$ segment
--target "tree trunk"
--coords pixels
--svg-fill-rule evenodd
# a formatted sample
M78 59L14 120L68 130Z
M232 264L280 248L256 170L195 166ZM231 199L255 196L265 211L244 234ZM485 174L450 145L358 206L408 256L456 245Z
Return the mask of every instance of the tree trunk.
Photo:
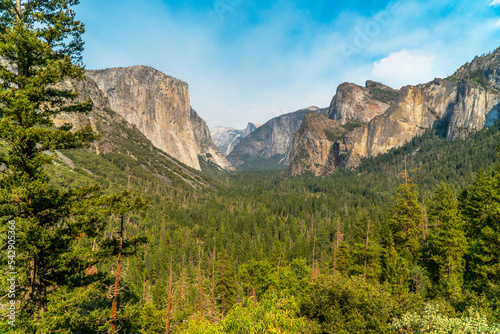
M183 261L181 265L180 283L179 288L178 311L181 311L182 292L183 278Z
M16 7L18 19L20 22L22 18L21 1L21 0L17 0L16 5Z
M170 320L172 305L172 256L171 258L170 265L169 284L169 288L168 307L167 311L166 330L166 334L170 333L169 332L170 324Z
M367 231L365 247L365 251L364 266L364 274L363 276L365 281L366 281L367 271L367 261L368 257L369 239L370 225L370 221L368 221Z
M119 246L117 264L117 268L115 280L114 297L112 304L111 325L110 333L112 334L115 333L115 326L117 306L118 293L120 276L121 272L122 244L123 246L123 224L124 218L122 213L121 220L120 229L119 236L120 234L119 242Z
M201 266L201 246L199 246L199 289L200 307L200 320L203 319L203 294L202 285Z
M213 259L212 278L212 310L211 308L212 314L212 320L214 323L215 319L215 262L216 256L215 249L215 245L214 243L213 254Z

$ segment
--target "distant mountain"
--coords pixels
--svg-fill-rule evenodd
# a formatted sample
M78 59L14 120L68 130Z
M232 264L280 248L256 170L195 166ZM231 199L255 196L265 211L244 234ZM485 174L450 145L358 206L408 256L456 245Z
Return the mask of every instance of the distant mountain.
M275 169L284 168L288 167L294 132L299 128L305 114L309 112L322 113L326 113L327 109L321 109L314 106L276 117L267 122L239 142L234 148L228 156L229 161L238 169Z
M227 156L231 153L234 148L240 141L242 139L246 137L262 125L258 123L249 122L247 126L244 130L239 130L229 127L220 127L220 126L210 129L211 134L214 142L222 153Z
M109 100L110 108L120 115L131 124L135 125L155 146L191 167L200 170L199 158L204 159L218 166L224 170L234 170L223 154L219 152L212 139L205 123L190 106L190 100L187 83L169 76L148 66L133 66L125 68L116 68L86 72L87 76L97 83L98 87Z
M364 91L357 88L350 89L356 94L337 94L332 103L328 116L342 126L332 125L328 128L315 126L305 122L294 138L294 147L292 151L291 172L296 175L308 170L318 175L328 175L339 166L354 167L360 164L362 158L377 156L403 144L424 133L426 129L436 129L443 136L451 140L463 138L483 128L491 125L499 119L500 103L500 48L493 53L484 57L477 57L470 63L465 64L452 76L446 79L437 79L426 84L403 87L399 92L369 83ZM322 154L316 154L318 146L323 147ZM329 138L320 136L326 131L330 133ZM309 138L317 138L317 142L312 142ZM365 96L367 91L371 98ZM374 99L381 103L374 103Z

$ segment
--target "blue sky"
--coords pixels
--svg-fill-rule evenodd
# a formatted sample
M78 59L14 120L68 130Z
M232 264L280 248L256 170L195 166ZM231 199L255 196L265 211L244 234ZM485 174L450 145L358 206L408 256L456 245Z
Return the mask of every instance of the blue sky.
M128 0L84 0L76 7L77 17L86 24L84 61L88 69L141 65L151 66L189 83L192 106L207 122L210 127L218 125L244 128L249 121L263 123L275 116L313 105L324 107L328 106L339 84L346 81L362 85L368 79L380 81L396 88L406 85L428 82L436 77L445 77L476 56L500 47L500 0L415 0L411 1L353 0L348 1L324 0L309 1L301 0L185 0L181 1L165 0L132 1Z

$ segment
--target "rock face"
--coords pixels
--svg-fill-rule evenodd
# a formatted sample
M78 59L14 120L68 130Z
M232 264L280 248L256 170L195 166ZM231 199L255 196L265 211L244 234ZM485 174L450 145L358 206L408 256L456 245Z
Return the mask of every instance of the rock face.
M290 159L290 170L293 175L300 175L307 171L311 172L317 176L325 176L331 174L341 162L340 152L343 148L339 140L345 135L346 131L339 122L329 119L323 115L311 113L307 113L304 118L302 124L295 134L293 140L293 144Z
M211 155L215 158L213 147L208 143L212 140L206 129L195 129L196 126L203 126L196 117L192 117L188 87L187 83L166 75L159 71L145 66L134 66L126 68L117 68L94 71L87 71L87 75L95 81L109 101L111 109L115 111L131 124L135 125L155 146L191 167L200 170L198 155ZM222 155L211 161L217 161L221 163L221 168L227 169L229 164ZM199 136L194 136L196 131Z
M485 57L475 58L472 62L463 66L452 76L445 80L437 79L424 85L403 87L389 107L384 110L395 93L386 86L368 81L365 89L351 84L344 84L340 86L327 115L342 124L345 131L344 136L336 141L328 155L316 153L321 151L317 147L327 147L325 140L321 135L325 126L329 126L333 132L338 131L338 125L309 121L298 131L294 140L294 149L309 153L310 160L304 159L305 154L294 153L291 172L296 175L308 170L318 175L325 175L334 170L336 166L356 167L363 157L372 157L385 153L391 149L402 145L429 129L434 129L450 140L466 137L470 134L494 123L500 116L500 48L492 54ZM311 144L311 138L324 142L320 144ZM354 121L361 126L354 128L348 126ZM332 158L336 153L339 158Z
M191 121L193 128L195 138L198 156L213 164L214 164L224 170L230 171L234 171L235 169L229 162L227 159L219 150L212 139L209 129L205 121L197 114L195 110L191 108Z
M337 88L337 92L332 101L329 109L327 113L328 117L343 124L352 123L366 123L375 117L383 113L388 109L391 102L396 96L398 91L394 90L387 86L367 80L366 87L362 87L351 83L343 83Z
M63 113L53 120L56 126L60 126L66 123L70 123L77 129L90 124L95 131L102 134L101 138L92 144L91 150L95 152L97 156L85 155L90 162L89 166L83 165L77 165L92 174L89 169L93 169L104 161L121 169L126 162L126 169L131 171L130 175L139 169L139 175L147 175L147 177L157 178L162 182L168 185L178 186L182 184L187 184L194 188L212 188L199 174L153 146L150 140L141 133L135 125L129 123L121 116L112 110L108 99L93 80L88 76L82 81L67 80L59 84L61 88L78 92L79 96L75 102L81 102L92 99L94 108L87 114L71 114ZM60 160L74 168L75 164L60 152L56 152Z
M372 157L384 153L409 141L414 137L422 134L427 129L433 128L438 129L450 140L465 137L471 133L481 129L498 118L498 113L500 105L500 93L493 91L489 91L474 82L466 81L453 81L437 79L425 85L404 87L398 97L391 106L386 113L375 118L367 124L353 131L346 139L346 144L350 149L350 156L347 166L353 167L358 165L362 157Z
M294 135L290 161L290 171L293 176L309 171L316 175L329 175L339 166L346 165L347 149L344 138L348 133L387 111L392 101L397 95L397 91L385 85L367 80L365 88L351 83L344 83L339 86L328 110L326 116L307 114L301 126Z
M249 122L247 126L244 130L238 130L233 128L223 127L215 127L210 130L212 137L214 142L222 153L226 156L230 154L236 145L244 138L261 126L261 124L257 123Z
M280 116L272 119L257 129L245 138L240 141L228 156L229 161L237 168L242 169L272 169L283 168L289 164L290 155L292 147L294 133L299 128L306 113L311 112L323 112L327 111L316 107L311 107Z

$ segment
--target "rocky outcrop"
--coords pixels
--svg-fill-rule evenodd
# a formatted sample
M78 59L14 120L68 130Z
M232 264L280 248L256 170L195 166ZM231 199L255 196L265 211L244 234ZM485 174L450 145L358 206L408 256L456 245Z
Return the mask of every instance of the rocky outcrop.
M213 162L217 161L223 169L231 168L225 158L214 153L213 147L207 151L211 140L209 133L206 129L195 129L196 126L204 126L199 122L193 123L197 118L191 118L191 112L190 101L187 83L164 74L150 67L142 66L133 66L126 68L117 68L94 71L87 71L87 75L93 79L109 100L111 109L115 111L130 123L136 126L155 146L191 167L200 170L198 155L210 154L214 157ZM194 135L197 131L198 138ZM202 149L199 144L204 145Z
M498 113L500 105L500 95L496 92L487 90L483 87L471 81L454 81L437 79L425 85L404 87L397 98L386 113L375 118L367 124L353 131L345 141L350 150L350 156L347 166L353 167L358 165L362 157L372 157L384 153L409 141L416 136L422 134L427 129L437 129L450 140L465 137L471 133L481 129L498 118Z
M92 144L91 150L97 154L95 156L90 152L82 154L85 158L77 165L61 152L56 152L59 159L71 168L79 167L91 174L95 174L91 170L96 169L102 171L102 164L124 170L132 177L156 178L162 183L169 185L178 186L187 184L194 188L214 188L203 179L202 175L191 169L155 147L138 129L135 125L129 123L121 116L112 110L108 99L93 80L88 76L81 81L67 80L57 85L61 88L79 93L79 97L74 102L94 101L92 109L88 114L78 113L63 113L54 119L55 126L71 123L76 130L90 124L95 132L101 133L100 139Z
M294 134L290 163L290 170L293 176L309 171L316 175L329 175L339 166L345 164L347 149L343 138L354 129L369 122L374 118L386 112L392 102L399 92L381 83L367 80L365 88L351 83L344 83L338 86L336 93L326 114L327 118L320 115L314 115L308 114L298 131Z
M219 167L223 170L230 171L234 171L235 169L229 162L227 159L219 150L212 139L209 129L205 121L197 114L195 110L191 108L191 121L193 128L196 144L198 156L210 163L214 164Z
M290 156L290 171L292 175L300 175L307 171L311 172L317 176L325 176L331 174L341 163L341 152L345 151L344 144L340 141L345 135L347 131L343 128L339 122L329 119L323 115L311 113L307 113L305 116L301 125L294 135L292 148Z
M244 138L261 126L261 124L257 123L249 122L247 126L244 130L238 130L233 128L225 127L215 127L210 130L212 137L214 142L222 153L226 156L230 154L236 145Z
M274 118L267 122L245 138L240 141L239 143L228 156L229 161L237 168L242 169L272 169L283 168L289 164L294 132L299 128L306 113L311 112L321 113L326 111L316 107L310 107Z
M343 124L352 123L366 123L375 117L383 113L388 109L390 104L397 94L397 91L387 86L371 81L367 81L365 88L351 83L344 83L338 86L337 91L332 101L329 109L327 113L328 117Z
M445 79L437 79L424 85L408 86L402 88L385 112L380 113L391 100L395 91L386 86L368 81L365 89L351 84L344 84L340 86L329 110L329 117L340 122L348 133L337 141L339 153L338 165L349 167L356 167L364 157L373 157L387 152L406 143L416 136L423 134L428 129L435 129L449 140L466 137L470 134L494 123L500 116L500 49L484 57L476 57L472 62L462 66L452 77ZM310 170L316 174L327 174L334 169L331 164L337 164L336 160L321 154L310 153L311 161L301 160L303 167L294 167L291 173L298 174L305 170ZM307 140L312 137L323 140L319 134L324 131L324 125L318 125L317 133L313 135L314 130L312 125L307 125L308 133L307 137L299 131L293 145L305 151L315 152L315 145L306 145L300 142L301 137ZM362 125L354 129L347 128L352 120ZM360 123L375 116L365 124ZM376 100L384 104L377 104L372 100ZM293 160L291 166L296 165Z

